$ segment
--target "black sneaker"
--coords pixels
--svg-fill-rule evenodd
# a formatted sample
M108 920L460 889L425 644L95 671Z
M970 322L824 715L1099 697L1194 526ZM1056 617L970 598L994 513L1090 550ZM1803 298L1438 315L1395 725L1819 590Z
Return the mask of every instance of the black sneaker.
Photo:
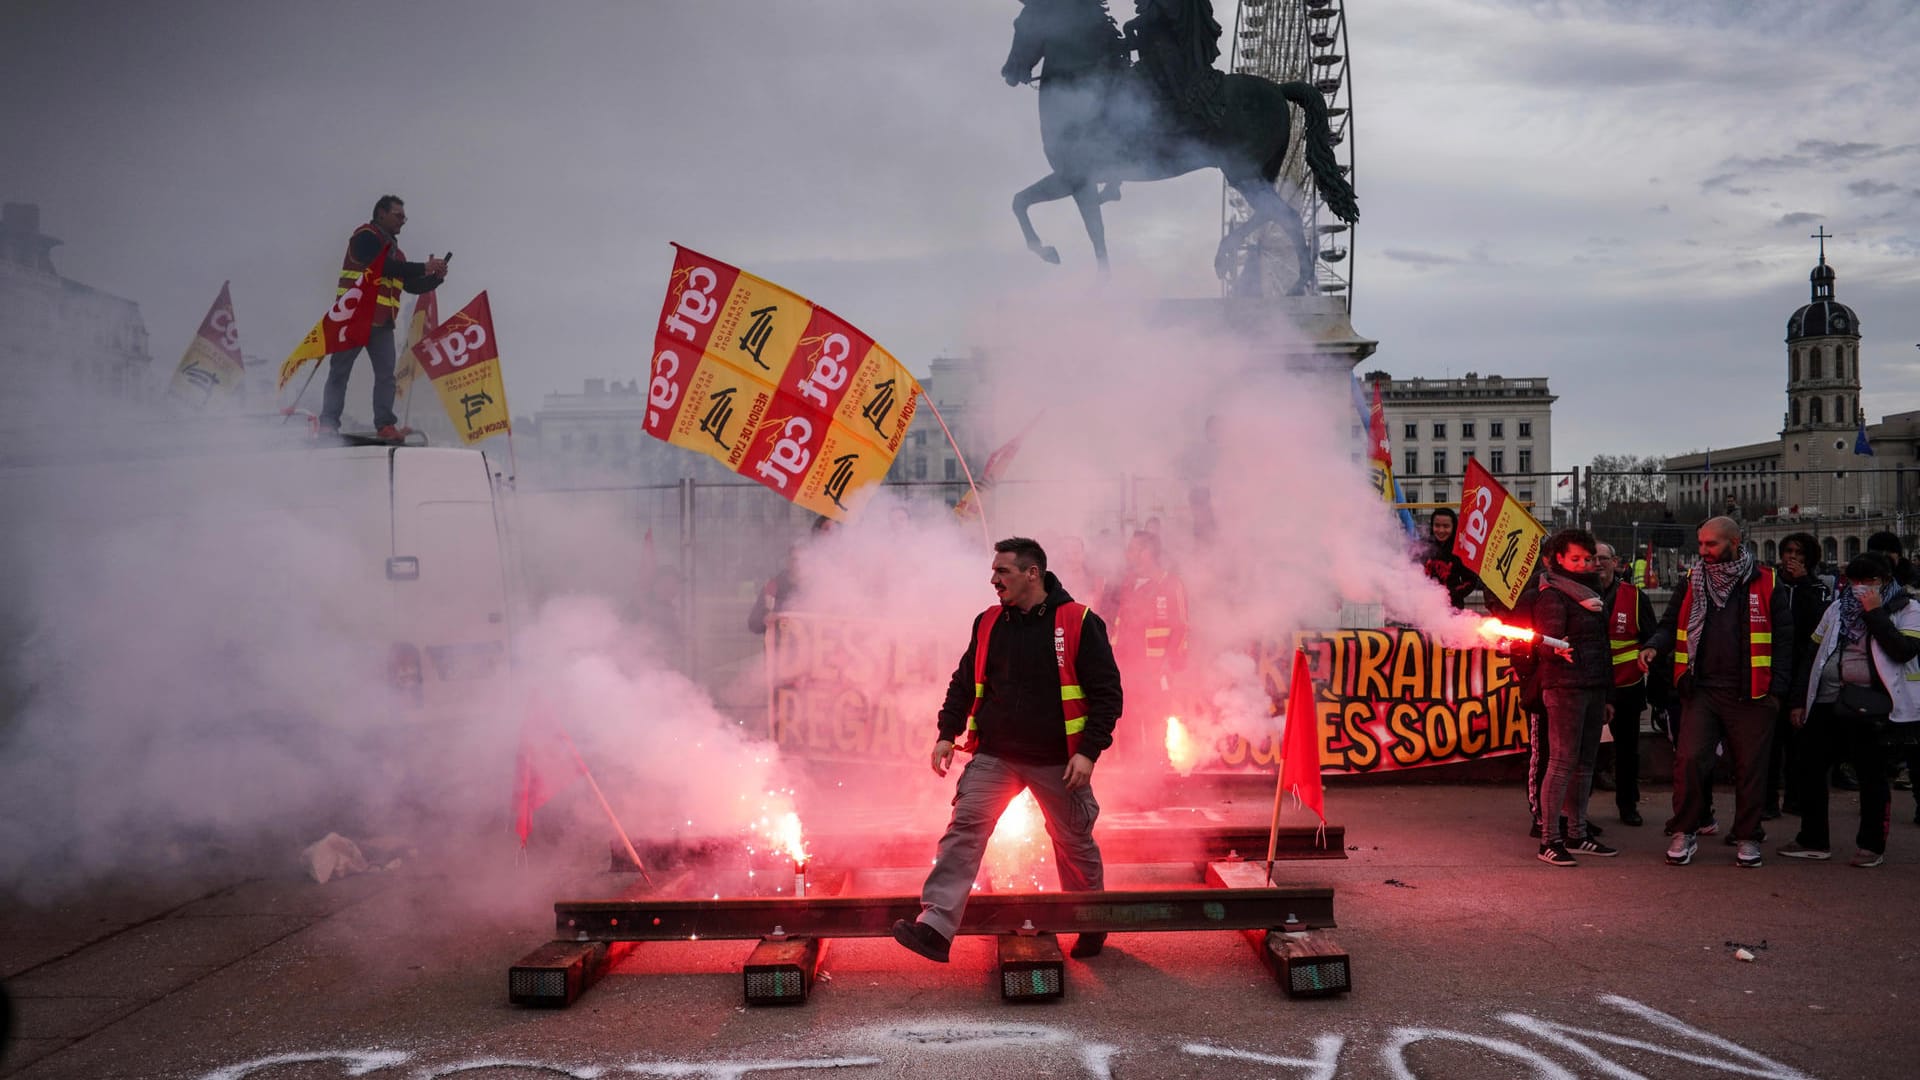
M1107 934L1103 932L1089 932L1079 934L1069 952L1070 956L1077 958L1087 958L1099 955L1103 950Z
M1644 825L1644 818L1636 808L1628 807L1620 809L1619 817L1622 824L1633 827L1638 827Z
M1590 836L1579 840L1569 841L1568 848L1572 853L1580 855L1592 855L1602 857L1613 857L1619 854L1618 849L1605 844Z
M1572 867L1577 865L1576 859L1568 852L1566 845L1559 841L1553 841L1540 844L1537 857L1540 861L1556 867Z
M1529 837L1536 839L1541 839L1543 835L1542 826L1537 820L1530 826ZM1920 819L1920 809L1916 810L1917 819Z
M941 963L949 962L950 940L932 927L924 923L901 919L893 923L892 934L897 942L912 951L930 960Z

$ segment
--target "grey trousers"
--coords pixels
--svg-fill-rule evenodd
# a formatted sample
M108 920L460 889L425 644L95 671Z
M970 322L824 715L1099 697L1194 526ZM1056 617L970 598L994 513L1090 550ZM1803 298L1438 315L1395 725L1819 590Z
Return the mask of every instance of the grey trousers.
M375 430L398 423L393 408L396 396L396 357L393 325L373 328L365 348L371 363L374 379L372 398L373 419ZM361 350L357 348L329 355L329 367L319 422L324 427L338 428L345 405L345 400L354 362Z
M1032 791L1044 818L1063 892L1103 890L1103 865L1092 831L1100 809L1089 786L1069 792L1062 777L1066 765L1027 765L980 753L967 764L957 782L952 821L941 840L935 865L923 887L921 921L951 939L959 926L990 837L1003 811L1023 789Z

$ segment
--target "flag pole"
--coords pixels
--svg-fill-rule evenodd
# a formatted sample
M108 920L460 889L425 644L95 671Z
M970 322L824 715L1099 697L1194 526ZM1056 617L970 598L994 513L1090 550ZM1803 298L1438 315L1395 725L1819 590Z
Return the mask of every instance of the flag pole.
M993 543L992 534L987 518L987 510L970 468L965 458L930 394L925 396L925 403L932 413L954 450L975 502L980 511L980 519L984 537L989 544Z
M578 768L587 781L594 795L616 831L625 851L649 886L653 884L629 836L610 805L571 738L562 729L561 734Z
M1280 820L1284 791L1284 739L1276 738L1278 752L1275 756L1276 786L1270 828L1269 844L1266 857L1266 879L1269 885L1274 884L1272 876L1273 867L1277 852L1277 832Z
M331 360L329 356L323 356L315 359L312 370L291 403L282 410L283 418L283 424L295 414L298 405L304 394L317 374L323 362Z

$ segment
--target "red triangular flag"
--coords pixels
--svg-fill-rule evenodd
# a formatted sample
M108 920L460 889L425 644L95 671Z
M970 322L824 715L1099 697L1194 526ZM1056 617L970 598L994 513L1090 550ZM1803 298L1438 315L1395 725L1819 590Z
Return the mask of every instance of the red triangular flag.
M1303 649L1296 648L1290 679L1282 742L1283 752L1280 781L1281 789L1292 793L1325 824L1324 797L1321 773L1321 741L1308 662Z
M522 730L520 744L516 760L513 797L514 828L524 849L530 833L532 813L552 798L580 769L579 759L568 736L558 723L546 701L537 699L530 709Z

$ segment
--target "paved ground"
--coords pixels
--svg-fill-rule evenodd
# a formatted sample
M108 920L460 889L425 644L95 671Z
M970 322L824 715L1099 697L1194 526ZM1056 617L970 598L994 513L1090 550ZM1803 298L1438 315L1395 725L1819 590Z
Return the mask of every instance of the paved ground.
M301 1080L341 1077L721 1076L980 1077L1765 1076L1898 1077L1915 1075L1903 1038L1920 991L1920 836L1910 795L1898 793L1891 858L1873 871L1773 858L1759 871L1733 868L1730 849L1709 842L1693 867L1665 867L1655 812L1665 791L1648 792L1649 827L1609 830L1625 854L1562 871L1536 863L1514 789L1477 786L1335 788L1329 816L1347 826L1350 860L1289 866L1298 881L1331 883L1357 989L1342 999L1288 1001L1234 933L1116 936L1104 957L1070 964L1067 1001L1010 1007L996 997L989 939L962 939L951 965L937 968L877 939L833 943L814 1000L800 1008L746 1010L740 1003L741 942L649 944L568 1011L519 1010L505 1004L506 966L548 937L556 894L608 888L583 859L573 885L526 872L481 877L415 860L395 871L317 885L296 876L206 866L193 880L104 891L58 909L0 908L0 971L17 1000L18 1026L0 1073L25 1079L139 1077ZM1733 942L1754 946L1756 962L1735 960ZM1249 799L1235 811L1258 819L1266 806ZM1845 795L1834 825L1851 835Z

